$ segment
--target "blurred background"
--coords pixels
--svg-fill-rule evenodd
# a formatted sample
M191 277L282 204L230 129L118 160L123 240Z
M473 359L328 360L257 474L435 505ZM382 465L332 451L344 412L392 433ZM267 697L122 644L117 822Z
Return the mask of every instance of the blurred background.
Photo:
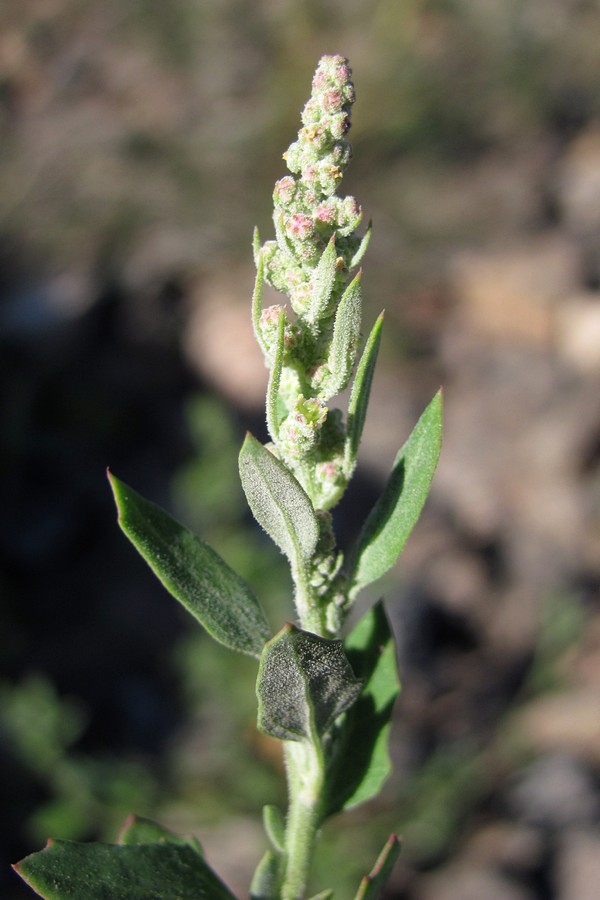
M365 330L384 306L387 321L358 475L335 520L339 540L347 546L377 496L397 450L440 382L446 395L445 445L430 502L394 574L381 586L397 636L403 685L393 735L394 774L380 799L327 825L315 870L315 889L335 882L340 900L351 896L392 829L404 835L404 851L385 897L393 900L595 900L600 878L600 4L597 0L256 0L4 0L0 8L0 591L0 895L12 900L30 896L8 865L53 838L110 840L130 810L200 836L211 861L240 898L265 844L258 815L263 802L284 802L280 756L273 744L255 731L254 664L212 644L163 591L119 531L104 472L106 467L192 526L252 583L277 627L291 614L289 580L281 559L250 519L237 479L237 452L247 427L262 437L266 374L250 330L252 228L270 238L271 195L321 53L349 56L358 94L352 133L354 157L343 191L357 196L375 229L365 267Z

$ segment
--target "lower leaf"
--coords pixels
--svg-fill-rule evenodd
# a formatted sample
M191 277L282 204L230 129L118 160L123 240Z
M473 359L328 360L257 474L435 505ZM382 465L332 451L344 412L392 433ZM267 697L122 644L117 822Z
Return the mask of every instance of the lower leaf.
M344 651L342 641L327 639L299 629L292 625L287 625L265 646L260 662L257 682L258 710L258 726L261 731L281 740L294 741L308 740L315 743L330 729L337 717L350 708L360 694L362 685L355 677Z
M191 835L181 836L162 825L146 818L134 815L130 815L123 824L118 836L118 844L132 845L158 843L162 844L169 843L191 847L203 859L204 853L201 844L195 836Z
M234 896L196 851L190 846L170 843L130 844L79 843L67 841L49 841L45 849L27 857L13 867L32 889L47 900L153 900L235 900Z
M364 687L358 699L347 713L333 748L327 771L327 799L326 816L355 806L370 799L378 793L391 771L388 749L390 722L394 703L400 689L397 673L394 639L389 626L383 604L380 602L361 618L344 642L344 648L355 675L364 681Z

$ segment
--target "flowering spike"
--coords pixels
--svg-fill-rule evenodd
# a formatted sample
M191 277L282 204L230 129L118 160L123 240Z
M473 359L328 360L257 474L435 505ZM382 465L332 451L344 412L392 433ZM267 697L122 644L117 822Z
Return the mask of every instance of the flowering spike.
M356 198L337 194L352 153L347 139L355 95L347 59L334 55L321 58L312 82L312 93L304 108L299 133L284 155L289 172L276 181L273 193L275 238L261 245L257 230L254 235L254 251L257 273L252 310L254 329L270 372L267 391L266 414L271 454L288 470L311 503L321 523L322 537L305 572L295 569L296 604L303 625L326 636L336 633L346 610L342 556L336 549L328 511L339 501L347 487L355 465L378 342L380 323L371 335L353 391L347 426L340 410L328 406L330 400L347 386L353 373L360 338L362 310L361 271L352 274L367 249L372 225L362 237L356 233L363 214ZM283 303L262 308L263 281L287 296L291 312Z

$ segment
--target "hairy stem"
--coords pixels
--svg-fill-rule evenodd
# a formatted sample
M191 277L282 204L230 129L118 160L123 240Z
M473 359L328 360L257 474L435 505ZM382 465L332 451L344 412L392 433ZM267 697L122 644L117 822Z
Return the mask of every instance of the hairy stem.
M324 770L322 754L320 748L314 744L287 741L284 746L288 780L289 804L285 845L285 868L281 893L282 900L303 900L306 890L311 862L321 819Z

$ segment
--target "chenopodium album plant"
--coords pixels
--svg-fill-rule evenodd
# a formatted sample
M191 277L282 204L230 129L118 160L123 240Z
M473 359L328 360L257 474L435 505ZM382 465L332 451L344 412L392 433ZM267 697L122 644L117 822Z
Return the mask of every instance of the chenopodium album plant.
M110 474L122 529L167 588L225 648L257 657L258 729L283 742L289 803L286 815L270 804L264 808L264 822L270 846L257 868L249 890L252 900L300 900L306 896L310 864L320 829L327 818L376 796L390 771L387 743L392 708L399 689L392 636L382 602L368 610L344 638L343 626L358 593L393 567L423 507L439 455L441 435L441 396L436 394L396 458L388 482L363 525L356 543L345 556L337 547L330 512L345 491L355 468L381 335L383 316L374 323L356 366L361 334L362 276L359 266L369 242L370 228L359 238L361 210L355 198L337 193L352 152L346 137L355 96L348 61L340 56L324 56L317 67L298 137L284 155L290 174L276 182L274 194L275 239L262 244L255 232L254 251L257 274L252 304L252 323L269 371L265 411L270 441L265 445L248 433L238 458L241 481L254 517L290 562L297 620L272 636L265 614L250 587L204 541ZM126 900L141 898L232 900L233 895L208 864L196 839L179 837L149 820L133 817L127 821L116 844L81 844L58 840L19 863L16 870L41 897ZM356 900L378 897L399 852L399 840L392 835L372 870L359 885ZM262 309L264 283L288 295L291 310L282 304ZM347 417L328 403L352 381ZM334 885L317 896L332 897Z

